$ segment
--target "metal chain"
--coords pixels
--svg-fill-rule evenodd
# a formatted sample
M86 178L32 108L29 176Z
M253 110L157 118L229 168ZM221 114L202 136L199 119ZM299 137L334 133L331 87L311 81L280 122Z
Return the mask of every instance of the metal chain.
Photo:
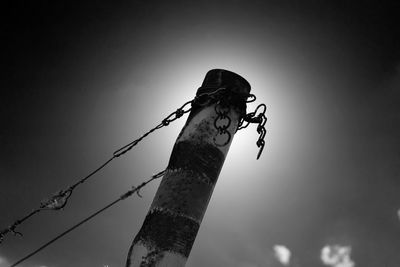
M246 128L251 123L256 123L258 124L257 128L257 132L259 135L259 137L256 143L257 147L259 147L259 151L257 155L257 159L259 159L263 151L265 144L265 140L264 140L266 133L265 125L267 121L267 118L265 114L266 110L266 106L265 104L262 104L258 105L254 112L247 113L246 115L242 116L242 117L238 125L237 131ZM259 113L259 109L261 110Z
M214 108L217 115L217 116L214 121L214 127L217 129L219 137L224 136L226 140L223 142L218 141L216 137L214 137L214 144L218 146L225 146L229 143L231 139L231 135L229 131L227 130L231 124L231 119L228 115L230 111L230 106L225 103L221 100L219 101L218 101Z

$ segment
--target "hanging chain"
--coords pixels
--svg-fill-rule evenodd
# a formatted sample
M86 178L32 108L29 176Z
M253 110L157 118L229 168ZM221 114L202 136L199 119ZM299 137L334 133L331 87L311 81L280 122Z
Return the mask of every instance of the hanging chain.
M266 110L266 106L265 104L262 104L258 105L254 112L247 113L246 115L242 116L242 117L238 125L237 131L246 128L250 123L254 123L258 124L257 128L257 132L259 135L259 137L256 143L257 147L259 147L259 151L257 155L257 159L259 159L263 151L265 144L265 140L264 140L266 133L265 125L267 121L267 118L265 114ZM254 98L254 100L252 102L256 100Z

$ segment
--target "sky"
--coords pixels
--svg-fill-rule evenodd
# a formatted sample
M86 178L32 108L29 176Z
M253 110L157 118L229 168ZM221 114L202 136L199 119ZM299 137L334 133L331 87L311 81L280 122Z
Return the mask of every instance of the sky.
M194 96L208 69L221 68L238 73L250 82L257 101L248 105L249 112L260 103L267 104L266 145L261 158L257 161L257 135L255 126L239 131L235 136L186 266L293 267L383 267L398 267L400 260L400 86L400 44L398 22L399 4L379 1L359 4L347 1L232 1L153 1L149 0L118 3L45 1L10 1L2 18L2 63L4 67L0 95L0 228L4 228L40 205L41 200L77 181L109 158L116 149L140 136ZM0 267L8 266L144 180L166 167L174 142L185 121L186 116L149 136L134 149L108 166L103 171L75 190L67 206L61 211L43 211L17 228L24 237L8 235L0 246ZM124 266L128 250L145 217L159 183L155 181L141 191L143 198L132 197L116 205L58 241L20 265L24 267Z

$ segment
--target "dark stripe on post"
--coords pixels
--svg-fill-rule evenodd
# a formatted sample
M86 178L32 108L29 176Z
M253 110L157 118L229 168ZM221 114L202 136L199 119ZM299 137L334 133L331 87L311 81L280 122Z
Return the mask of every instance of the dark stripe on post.
M225 157L219 149L213 145L206 143L196 143L192 140L176 143L173 149L171 157L168 165L168 169L174 170L179 169L185 170L189 170L198 175L204 179L208 180L210 184L214 185L218 177L222 167Z
M201 222L204 215L204 211L207 207L210 198L214 188L214 185L209 183L208 180L204 180L197 174L190 171L174 171L168 170L161 182L160 187L163 190L158 190L154 198L151 209L158 209L160 208L168 210L177 214L182 214L199 222Z
M188 257L196 236L199 229L199 224L193 220L182 216L172 214L168 212L164 212L161 210L152 210L146 217L142 227L138 234L134 240L134 244L140 242L146 246L151 251L169 251L181 254Z

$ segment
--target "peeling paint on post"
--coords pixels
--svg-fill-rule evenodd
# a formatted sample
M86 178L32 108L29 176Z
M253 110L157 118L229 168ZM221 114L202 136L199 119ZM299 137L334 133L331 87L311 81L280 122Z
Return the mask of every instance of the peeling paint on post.
M187 260L201 223L226 156L239 122L241 115L245 113L246 107L245 100L250 91L250 85L244 78L232 72L219 69L215 69L208 72L202 85L197 92L197 96L207 93L212 93L223 88L232 95L241 95L240 101L236 98L231 98L225 95L219 102L211 101L210 103L194 104L185 125L180 133L174 146L166 172L156 193L149 211L139 232L136 236L129 250L126 267L169 266L184 266Z

